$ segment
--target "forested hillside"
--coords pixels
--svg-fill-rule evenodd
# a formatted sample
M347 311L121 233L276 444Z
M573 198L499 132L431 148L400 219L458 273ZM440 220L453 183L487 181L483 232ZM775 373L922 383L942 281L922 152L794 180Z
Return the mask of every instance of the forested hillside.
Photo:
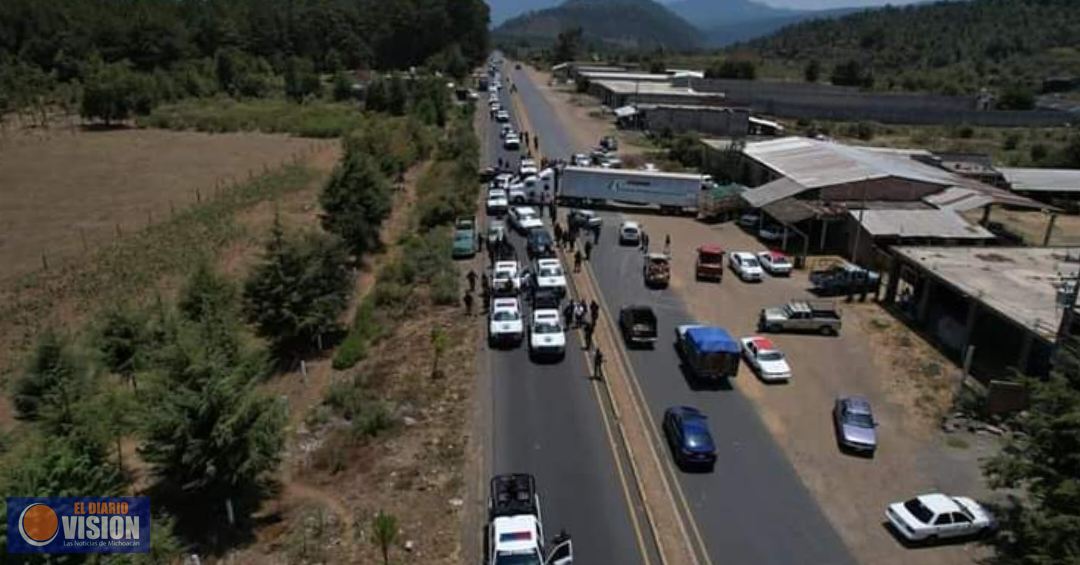
M585 42L599 45L606 48L647 49L662 47L678 50L694 48L700 44L700 35L697 29L662 6L650 0L569 0L561 6L524 15L508 21L494 31L499 39L527 40L550 44L563 30L581 28Z
M79 98L94 85L116 87L104 90L142 91L135 105L142 109L156 101L211 94L220 91L242 96L263 96L282 77L360 68L387 69L426 65L459 74L482 60L488 48L488 6L481 0L417 0L408 2L371 0L5 0L0 3L0 111L24 106L46 95ZM71 90L55 95L57 85L73 85Z
M1001 91L1010 88L1037 90L1045 78L1061 76L1080 77L1080 5L1074 0L973 0L903 7L892 7L856 13L839 19L807 22L788 27L769 37L756 40L734 48L741 51L749 50L766 59L802 69L816 60L823 68L822 78L829 78L830 70L840 65L839 81L886 89L927 90L942 92L974 92L985 86Z

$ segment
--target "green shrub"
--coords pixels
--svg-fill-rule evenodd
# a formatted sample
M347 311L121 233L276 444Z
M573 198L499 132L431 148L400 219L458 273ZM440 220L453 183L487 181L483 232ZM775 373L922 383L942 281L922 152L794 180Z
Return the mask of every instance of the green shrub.
M351 431L356 438L374 438L384 432L392 429L396 424L396 420L388 406L384 402L368 400L362 404L361 412L358 417L352 420Z
M355 332L350 332L342 342L338 346L332 361L332 367L336 370L344 370L352 367L366 358L368 351L368 342L363 336Z

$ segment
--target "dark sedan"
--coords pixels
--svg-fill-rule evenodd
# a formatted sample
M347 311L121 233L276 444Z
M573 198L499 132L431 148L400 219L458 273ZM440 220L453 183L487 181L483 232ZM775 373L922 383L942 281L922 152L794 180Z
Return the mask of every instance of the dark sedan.
M695 468L700 468L711 471L716 463L716 455L715 446L708 427L708 418L696 408L685 406L669 408L665 411L663 425L664 432L676 462L682 469Z
M874 419L869 401L861 396L839 397L834 405L833 414L834 423L838 442L842 448L873 456L877 446L876 431L877 424Z
M529 258L533 259L555 257L556 255L553 237L544 228L534 228L529 231L527 235L527 253Z

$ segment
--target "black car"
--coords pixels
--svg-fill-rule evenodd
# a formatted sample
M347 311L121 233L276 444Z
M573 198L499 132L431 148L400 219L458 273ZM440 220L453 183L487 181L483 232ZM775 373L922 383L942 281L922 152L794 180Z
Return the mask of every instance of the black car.
M553 288L542 288L533 286L531 293L532 309L559 309L561 304L561 295Z
M665 411L663 425L664 432L676 462L684 470L693 467L711 471L715 465L716 459L716 450L708 426L708 420L705 415L695 408L687 406L671 407Z
M554 241L552 237L545 229L539 228L530 230L527 235L527 254L530 259L556 257Z

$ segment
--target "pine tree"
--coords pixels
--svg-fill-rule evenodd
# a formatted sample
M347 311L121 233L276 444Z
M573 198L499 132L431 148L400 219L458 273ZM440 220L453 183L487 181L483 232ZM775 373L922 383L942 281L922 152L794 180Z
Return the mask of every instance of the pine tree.
M337 167L320 195L320 202L324 211L322 222L324 229L342 238L356 256L360 256L379 247L379 229L382 222L391 212L391 198L390 185L370 156L353 150Z
M76 422L76 404L90 392L93 378L89 375L89 367L77 357L66 340L51 330L47 330L40 337L30 362L23 374L15 383L13 398L17 414L20 419L42 422L52 432L62 433Z

